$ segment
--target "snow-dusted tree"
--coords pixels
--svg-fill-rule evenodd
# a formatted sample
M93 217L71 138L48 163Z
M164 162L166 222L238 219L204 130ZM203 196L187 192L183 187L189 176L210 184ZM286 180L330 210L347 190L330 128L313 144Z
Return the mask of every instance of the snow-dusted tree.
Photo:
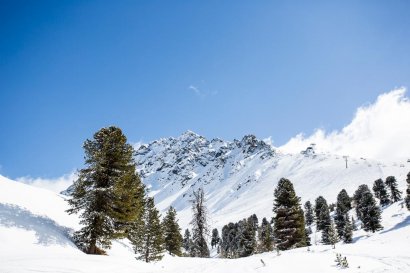
M368 186L364 184L361 184L355 192L353 196L353 200L356 207L357 208L355 208L358 219L362 221L361 206L360 202L365 192L370 192L370 190Z
M374 182L373 186L373 190L376 198L377 198L380 200L380 204L382 207L390 204L389 194L388 193L386 189L385 184L382 179L378 179Z
M222 230L221 253L223 257L228 258L233 258L237 257L237 253L238 245L236 241L237 237L237 233L238 225L231 222L227 225L224 226Z
M362 218L363 227L365 231L369 231L374 232L383 229L383 228L380 222L381 222L381 213L380 209L377 205L372 193L369 191L365 192L364 192L362 197L359 203L360 205L360 214Z
M125 136L119 128L112 126L101 129L95 133L92 140L86 140L83 146L85 153L85 163L86 167L78 172L78 178L74 183L72 197L68 201L71 208L66 211L70 214L81 212L80 216L83 227L74 234L75 241L87 254L100 254L105 252L100 248L109 248L113 238L123 238L127 236L131 223L142 217L144 203L145 189L136 172L136 165L133 159L133 146L128 144Z
M348 214L346 214L345 217L345 224L344 228L343 237L342 238L344 243L350 243L352 242L353 232L353 227L351 222L350 222Z
M179 226L178 221L176 218L176 210L171 206L167 212L163 220L162 225L164 233L164 236L165 248L169 253L174 255L181 256L182 254L181 250L182 246L183 239L181 234L181 230Z
M273 233L272 227L265 217L262 220L261 226L260 226L258 234L259 246L259 252L263 252L272 251L273 249L272 233Z
M407 184L406 195L405 201L407 209L410 210L410 171L407 175L407 179L406 180Z
M274 236L277 248L280 250L306 246L305 228L304 215L300 205L300 198L296 194L292 183L287 178L281 178L274 192L274 206L273 210L275 214L274 217Z
M396 178L393 176L388 176L385 183L388 188L389 188L390 192L391 201L394 203L399 201L402 199L401 196L402 193L399 189L398 191L398 186Z
M305 223L308 227L309 226L314 222L314 215L312 206L310 201L308 201L304 204L305 214Z
M236 242L238 246L238 249L237 256L242 257L246 257L251 255L256 251L256 247L255 230L254 230L252 217L247 218L249 219L244 219L238 222L237 227L238 227L236 237Z
M214 228L212 231L211 243L211 247L213 248L218 246L219 245L221 240L219 234L218 229Z
M183 241L183 247L186 253L189 253L190 252L191 244L192 246L191 234L189 230L190 229L186 229L184 234Z
M337 197L337 200L336 207L339 207L342 211L344 213L348 212L352 207L351 204L352 198L350 197L345 189L342 189L339 193Z
M209 257L210 254L206 239L209 235L209 231L207 211L205 204L205 194L202 188L197 189L199 190L193 192L193 198L191 201L192 204L193 218L191 222L192 228L192 239L191 256L196 257Z
M322 238L323 243L332 245L334 250L335 247L335 245L339 240L339 238L333 221L331 221L329 227L325 230L322 231ZM324 237L326 237L326 242L323 238ZM326 235L323 234L326 233Z
M155 207L153 198L148 198L146 204L143 220L143 226L139 228L134 231L130 231L129 237L131 242L133 243L135 253L137 254L137 258L146 262L154 261L162 259L164 250L164 240L162 226L160 220L160 216L159 212Z
M334 220L336 228L339 238L342 238L344 234L344 230L346 223L346 213L343 212L342 207L341 209L338 205L334 216Z
M332 243L330 241L329 235L330 237L330 230L329 230L332 223L327 205L328 204L324 204L321 208L320 217L319 215L320 220L320 224L321 228L320 229L322 232L322 243L324 244L328 244ZM318 224L319 226L319 221Z
M330 214L326 200L320 207L320 211L319 216L316 222L317 224L317 229L320 230L327 230L330 224Z
M310 235L312 232L310 229L310 227L306 227L308 228L305 228L305 234L306 246L311 246L311 242Z
M325 224L323 224L323 219L321 219L321 214L323 215L322 209L324 211L321 207L325 206L327 211L329 210L328 207L327 202L325 198L321 196L319 196L315 201L315 214L317 229L319 230L323 230L321 229L325 228Z

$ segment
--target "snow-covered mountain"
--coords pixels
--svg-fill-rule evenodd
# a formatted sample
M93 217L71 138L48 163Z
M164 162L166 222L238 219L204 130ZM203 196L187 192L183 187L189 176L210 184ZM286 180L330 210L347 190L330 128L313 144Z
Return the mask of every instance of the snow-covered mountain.
M336 155L315 153L314 145L297 154L285 154L252 135L246 135L241 140L227 141L216 139L209 140L191 131L187 131L178 137L163 138L140 146L137 150L136 159L140 175L161 210L165 210L171 205L177 209L181 225L187 228L190 218L190 205L189 201L193 190L203 186L206 193L207 203L210 214L212 225L219 228L230 221L237 221L254 213L261 217L272 217L273 192L277 182L282 177L286 177L293 182L297 193L303 201L312 200L322 194L330 202L335 202L338 192L344 188L352 195L360 184L372 184L374 180L394 174L403 187L406 174L410 169L410 163L404 162L386 164L362 158L347 158L348 169L344 158Z

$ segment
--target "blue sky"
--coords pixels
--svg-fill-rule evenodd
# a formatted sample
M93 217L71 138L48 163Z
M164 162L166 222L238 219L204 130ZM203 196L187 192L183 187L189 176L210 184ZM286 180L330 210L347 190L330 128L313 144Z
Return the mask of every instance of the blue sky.
M312 133L315 128L340 129L351 121L357 107L375 100L379 94L400 86L410 86L410 1L257 1L109 1L2 1L0 5L0 173L10 177L28 176L56 177L81 167L83 163L82 142L100 128L109 125L117 125L123 129L130 142L147 141L161 137L176 136L189 129L210 138L219 137L230 140L252 133L261 138L272 136L275 145L282 145L299 132Z

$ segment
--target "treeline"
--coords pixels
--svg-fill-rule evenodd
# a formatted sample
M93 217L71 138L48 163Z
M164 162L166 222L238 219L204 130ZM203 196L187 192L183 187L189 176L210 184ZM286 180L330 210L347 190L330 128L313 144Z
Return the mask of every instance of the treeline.
M340 190L335 204L329 204L323 196L316 197L314 204L308 201L304 204L304 212L300 204L300 198L296 195L292 182L285 178L280 179L274 193L274 202L273 209L274 215L270 222L264 217L260 225L255 214L236 223L228 223L222 229L222 235L219 239L218 230L214 230L212 238L212 247L217 247L218 251L222 257L229 258L245 257L253 254L276 250L284 250L311 245L310 236L313 227L322 233L320 243L335 246L336 242L353 243L353 231L359 228L369 232L375 232L382 229L381 220L381 207L400 201L402 192L398 188L398 184L395 176L388 176L385 181L378 179L373 183L373 193L368 186L364 184L359 186L351 198L345 189ZM410 211L410 171L407 176L407 186L405 203ZM354 208L356 219L348 213Z

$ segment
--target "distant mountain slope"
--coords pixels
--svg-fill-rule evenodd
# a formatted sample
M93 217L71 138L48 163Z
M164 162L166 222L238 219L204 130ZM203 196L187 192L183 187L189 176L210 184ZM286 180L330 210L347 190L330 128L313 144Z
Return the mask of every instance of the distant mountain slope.
M190 218L190 197L193 189L204 187L206 194L208 207L213 226L220 227L229 221L236 221L251 214L255 213L260 217L272 217L273 190L278 180L282 177L287 177L294 183L297 194L305 201L309 200L313 201L317 196L322 195L330 202L335 202L336 196L341 189L345 188L351 196L360 184L371 184L378 178L384 178L389 175L396 175L401 186L404 186L405 176L410 169L410 164L406 162L401 164L387 165L372 160L348 158L348 168L345 167L345 159L338 156L326 154L315 154L313 149L307 149L304 154L283 154L261 140L252 135L248 135L239 140L230 142L219 139L208 140L188 130L177 138L165 138L140 146L136 154L136 159L141 177L150 190L150 194L155 197L156 204L162 211L171 205L177 208L183 228L188 225Z

